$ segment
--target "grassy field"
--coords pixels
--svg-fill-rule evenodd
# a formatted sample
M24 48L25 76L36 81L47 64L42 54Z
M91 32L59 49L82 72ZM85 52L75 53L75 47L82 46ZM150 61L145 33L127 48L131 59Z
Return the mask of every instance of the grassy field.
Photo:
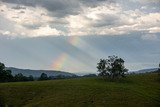
M3 103L7 107L80 107L95 107L93 106L100 107L155 107L160 107L160 77L159 75L155 73L151 73L153 74L148 74L130 75L126 78L114 81L114 82L109 81L105 81L102 79L97 77L91 78L82 78L68 79L56 80L42 81L26 82L4 83L0 83L0 102L2 107Z

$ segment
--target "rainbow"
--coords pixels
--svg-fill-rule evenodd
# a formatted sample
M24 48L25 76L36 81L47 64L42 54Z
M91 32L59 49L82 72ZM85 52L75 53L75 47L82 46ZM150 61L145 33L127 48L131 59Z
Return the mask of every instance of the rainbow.
M75 61L77 62L77 58L79 58L78 55L75 59L75 57L70 57L67 53L63 52L57 56L53 61L51 67L52 69L57 70L72 70L72 71L74 70L78 70L78 67L77 66L73 66L72 62L73 63ZM76 36L71 36L67 38L68 43L69 43L74 46L78 48L79 50L83 51L83 47L85 46L89 47L89 45L85 42L83 40L82 41L80 37ZM80 64L80 66L86 66L82 63L77 63ZM83 61L82 59L81 61Z
M68 56L67 54L63 52L64 53L62 53L54 60L52 64L52 68L56 70L64 70L65 64L67 64Z
M51 66L52 69L57 70L62 70L67 71L65 70L69 71L73 71L74 69L74 71L78 70L77 66L72 66L74 65L70 62L74 62L72 57L71 59L69 56L69 55L64 52L62 53L54 60L53 61L52 65Z
M68 42L73 45L76 46L80 44L80 37L76 36L73 36L69 37L69 38Z

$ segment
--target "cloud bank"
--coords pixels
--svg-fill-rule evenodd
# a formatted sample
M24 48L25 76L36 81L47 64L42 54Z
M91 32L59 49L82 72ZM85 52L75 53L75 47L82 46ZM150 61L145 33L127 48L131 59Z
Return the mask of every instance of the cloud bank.
M160 4L159 0L151 0L153 1L145 0L127 0L129 1L123 0L82 0L0 0L0 36L23 37L28 37L51 36L77 36L100 35L117 35L128 34L134 32L142 32L149 36L150 34L157 35L160 31Z

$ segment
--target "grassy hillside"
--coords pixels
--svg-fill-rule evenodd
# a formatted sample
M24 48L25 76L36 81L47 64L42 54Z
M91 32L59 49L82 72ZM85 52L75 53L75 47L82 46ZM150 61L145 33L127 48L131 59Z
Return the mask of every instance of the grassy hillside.
M28 82L6 83L0 83L0 99L1 105L5 103L7 105L13 107L54 107L56 106L75 107L79 106L84 107L92 107L96 106L100 107L102 106L111 107L115 106L116 107L124 106L129 107L127 106L138 107L156 107L160 106L160 79L157 74L153 73L151 74L143 74L131 75L124 79L118 80L114 82L104 81L103 79L99 78L82 78L68 79L58 80L42 81Z

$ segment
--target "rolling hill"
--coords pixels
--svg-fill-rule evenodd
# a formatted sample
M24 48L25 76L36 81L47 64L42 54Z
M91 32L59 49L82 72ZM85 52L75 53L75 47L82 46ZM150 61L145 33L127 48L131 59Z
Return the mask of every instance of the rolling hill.
M151 72L156 71L159 69L157 68L150 68L146 69L142 69L137 71L132 71L137 74L142 73L147 73Z
M43 73L45 73L49 76L55 76L62 75L67 77L71 77L76 76L75 74L61 71L49 70L34 70L26 69L22 69L11 67L9 67L5 68L12 71L12 75L14 75L20 73L21 73L25 76L33 75L31 76L36 77L41 77L39 76Z

